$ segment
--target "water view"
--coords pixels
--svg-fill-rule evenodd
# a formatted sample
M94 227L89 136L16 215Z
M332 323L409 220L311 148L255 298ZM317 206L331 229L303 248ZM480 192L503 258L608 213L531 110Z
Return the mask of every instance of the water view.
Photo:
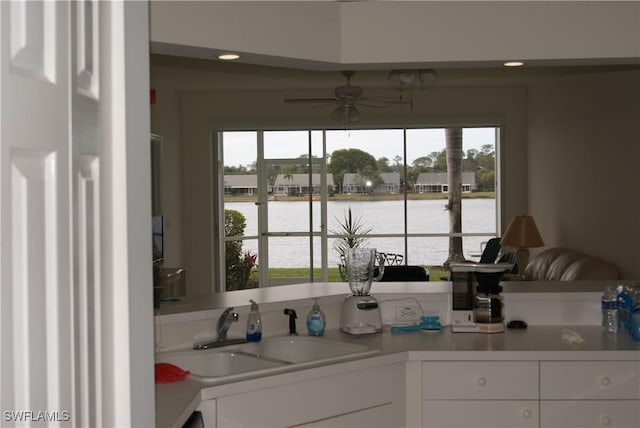
M328 234L336 233L339 229L339 223L344 217L350 207L354 218L358 218L366 229L371 229L370 235L383 234L404 234L404 202L400 200L386 201L328 201L327 206ZM403 237L373 237L368 239L368 246L384 252L403 254L410 264L429 265L441 265L447 258L449 241L448 237L414 237L408 239L408 251L406 255ZM447 200L412 200L407 202L407 234L446 234L449 229L448 213L444 208ZM281 267L285 268L310 266L310 237L275 236L269 238L269 268ZM309 203L296 201L270 201L268 207L269 233L304 232L309 230ZM462 199L463 233L496 235L496 199ZM245 236L255 238L244 240L243 249L257 252L257 206L252 202L225 202L225 208L240 211L246 218ZM480 252L481 243L488 240L489 236L472 236L463 238L464 256L471 258ZM317 236L313 241L313 265L318 268L321 264L321 240ZM320 202L313 201L313 226L315 232L320 232ZM333 238L328 240L328 256L330 268L338 264L338 256L333 247Z

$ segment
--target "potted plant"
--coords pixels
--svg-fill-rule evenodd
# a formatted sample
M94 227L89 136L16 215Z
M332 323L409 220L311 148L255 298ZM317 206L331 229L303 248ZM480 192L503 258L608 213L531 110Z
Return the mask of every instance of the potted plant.
M367 242L366 236L373 229L365 227L360 218L354 218L350 206L342 220L337 219L339 228L330 232L338 236L334 242L334 248L337 252L340 258L340 262L338 265L339 271L343 281L347 280L345 269L345 253L347 249L363 247Z

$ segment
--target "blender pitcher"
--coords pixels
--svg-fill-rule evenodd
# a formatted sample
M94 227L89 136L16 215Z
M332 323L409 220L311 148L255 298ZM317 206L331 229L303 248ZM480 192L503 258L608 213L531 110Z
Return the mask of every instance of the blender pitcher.
M345 254L346 258L346 268L349 286L353 295L358 296L368 295L373 281L380 281L384 272L384 265L385 259L383 255L379 253L374 249L358 248L351 248L346 250ZM375 263L377 259L379 271L377 276L374 276L375 272Z

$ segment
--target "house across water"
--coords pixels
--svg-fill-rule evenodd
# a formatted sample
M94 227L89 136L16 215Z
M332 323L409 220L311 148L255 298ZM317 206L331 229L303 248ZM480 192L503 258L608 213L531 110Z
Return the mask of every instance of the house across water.
M253 195L257 193L257 174L250 174L246 175L224 175L224 195Z
M446 172L427 172L423 173L420 173L416 181L414 188L416 193L448 193L448 176ZM471 172L463 172L462 183L462 192L467 193L477 190L477 186L475 173Z
M342 193L351 194L364 194L368 193L385 194L394 194L400 192L400 173L396 172L389 173L380 173L379 176L381 180L376 183L371 179L356 173L345 173L343 179Z
M272 194L299 195L309 193L309 176L306 174L278 174L272 189ZM311 181L312 193L320 193L321 187L321 176L317 173L313 173L311 176ZM334 186L333 174L327 172L326 177L327 192L332 193Z

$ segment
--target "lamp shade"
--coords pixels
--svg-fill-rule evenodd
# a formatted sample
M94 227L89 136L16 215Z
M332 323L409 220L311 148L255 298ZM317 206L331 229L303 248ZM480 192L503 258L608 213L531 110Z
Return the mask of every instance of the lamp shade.
M519 248L527 248L544 246L544 243L532 216L522 215L513 218L501 239L501 244Z

